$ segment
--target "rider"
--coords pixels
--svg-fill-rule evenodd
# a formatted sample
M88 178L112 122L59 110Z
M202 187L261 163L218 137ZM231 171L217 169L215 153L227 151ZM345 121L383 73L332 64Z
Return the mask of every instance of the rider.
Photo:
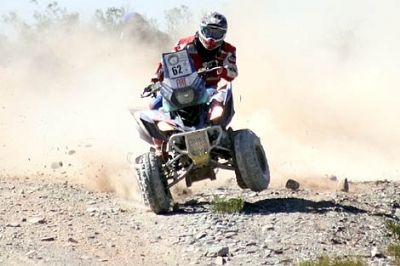
M237 77L238 73L236 62L236 48L232 45L224 41L227 31L228 25L225 16L217 12L210 12L202 18L199 30L192 36L180 39L174 48L174 52L186 49L193 60L194 66L197 71L211 62L216 62L218 66L224 67L216 70L215 70L207 74L206 79L206 87L216 89L221 78L227 81L231 81ZM160 63L156 72L156 76L151 80L153 83L163 80L164 74L162 64ZM162 105L162 98L159 94L150 105L150 109L159 109ZM149 90L151 85L145 89L145 91Z

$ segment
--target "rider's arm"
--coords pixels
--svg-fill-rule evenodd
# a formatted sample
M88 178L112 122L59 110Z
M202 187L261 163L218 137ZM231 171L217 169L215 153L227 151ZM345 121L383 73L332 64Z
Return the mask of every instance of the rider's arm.
M238 71L236 63L236 48L230 45L227 45L227 47L225 47L227 54L223 62L223 67L224 67L220 76L224 79L228 81L231 81L235 79L238 75Z
M158 65L157 69L155 73L155 74L151 80L151 82L156 83L154 82L163 81L164 75L163 66L162 68L162 64L161 61Z

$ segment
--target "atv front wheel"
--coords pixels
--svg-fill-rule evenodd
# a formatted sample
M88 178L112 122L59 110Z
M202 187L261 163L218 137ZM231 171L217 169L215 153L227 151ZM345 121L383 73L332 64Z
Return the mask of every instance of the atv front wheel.
M172 199L169 189L167 187L167 182L161 168L161 163L159 158L152 152L149 152L144 154L140 157L139 164L137 171L138 182L146 205L150 207L154 213L161 214L169 212L171 207Z
M265 153L259 138L250 130L241 130L234 132L234 146L237 177L237 182L241 188L248 188L253 191L261 191L268 188L270 177L269 168Z

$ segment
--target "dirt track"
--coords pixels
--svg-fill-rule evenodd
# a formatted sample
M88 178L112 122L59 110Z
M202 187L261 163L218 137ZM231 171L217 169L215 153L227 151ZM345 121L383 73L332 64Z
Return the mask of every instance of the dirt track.
M397 183L377 182L350 184L350 193L301 189L296 192L278 188L259 193L238 190L235 186L216 187L188 195L180 201L179 210L171 215L157 216L143 208L132 200L124 199L112 193L91 192L83 187L62 182L49 182L49 180L15 179L2 177L0 181L0 264L5 265L210 265L223 263L227 265L292 265L304 260L324 254L337 255L358 255L368 264L378 265L383 262L389 262L390 258L384 257L382 253L392 239L385 234L384 219L397 219L400 212L398 197L400 193ZM213 195L240 196L246 200L244 212L236 215L217 215L210 212L210 202ZM332 185L336 182L326 181Z

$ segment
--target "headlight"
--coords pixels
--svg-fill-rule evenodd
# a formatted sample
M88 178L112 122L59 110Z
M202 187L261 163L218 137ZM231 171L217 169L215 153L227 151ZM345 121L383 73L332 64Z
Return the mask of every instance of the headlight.
M164 121L161 121L157 123L158 128L162 131L170 131L176 129L173 126Z
M220 118L222 116L224 109L221 105L217 104L214 104L211 110L210 117L210 118L208 119L213 120Z
M186 89L188 90L184 90L175 92L175 97L179 104L184 105L188 104L193 102L195 97L195 93L193 89Z

